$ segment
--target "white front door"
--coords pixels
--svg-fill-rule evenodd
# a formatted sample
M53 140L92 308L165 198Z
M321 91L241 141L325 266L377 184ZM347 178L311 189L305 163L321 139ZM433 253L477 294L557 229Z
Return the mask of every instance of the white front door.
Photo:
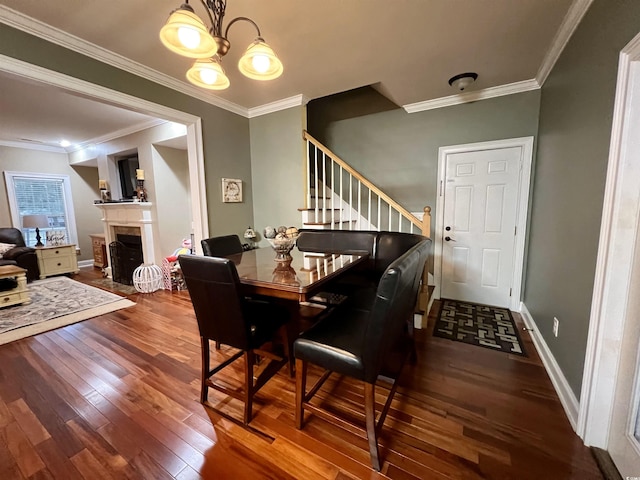
M521 260L517 254L517 233L518 220L522 215L522 193L523 165L529 168L530 162L525 161L525 149L530 156L532 141L529 137L525 143L516 141L489 142L458 147L442 147L441 152L442 168L441 199L442 220L436 235L440 247L440 297L517 309L517 302L512 301L514 290L514 282L518 282L517 292L519 296L519 276L513 273L521 270L521 265L516 266L516 262ZM528 193L528 174L526 189Z

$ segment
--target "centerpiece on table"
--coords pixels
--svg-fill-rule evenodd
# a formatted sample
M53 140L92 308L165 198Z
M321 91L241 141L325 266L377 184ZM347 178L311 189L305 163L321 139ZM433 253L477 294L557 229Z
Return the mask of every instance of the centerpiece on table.
M267 225L264 230L264 236L269 242L276 253L275 261L280 262L290 262L292 259L290 253L296 244L299 233L297 227L289 227L281 226L276 229Z

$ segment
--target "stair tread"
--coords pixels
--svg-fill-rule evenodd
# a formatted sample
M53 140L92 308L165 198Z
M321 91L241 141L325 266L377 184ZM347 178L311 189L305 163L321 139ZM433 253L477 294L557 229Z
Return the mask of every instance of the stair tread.
M354 219L352 220L336 220L332 222L331 221L323 222L308 222L302 224L304 225L327 225L343 223L348 223L352 222L354 223L358 221Z
M336 208L332 209L328 208L324 209L323 208L319 208L316 210L320 211L324 210L329 211L333 210L334 211L340 211L343 209L339 208ZM303 211L315 211L316 209L314 208L298 208L297 210L302 212Z

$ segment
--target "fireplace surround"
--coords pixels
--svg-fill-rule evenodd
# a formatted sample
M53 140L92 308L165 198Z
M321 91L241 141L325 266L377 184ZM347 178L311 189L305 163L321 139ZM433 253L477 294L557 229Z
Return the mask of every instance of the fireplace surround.
M102 211L102 220L104 225L105 243L109 246L113 243L119 241L124 244L123 238L131 240L130 236L139 236L142 253L141 263L157 263L156 253L159 249L156 242L155 226L155 215L152 202L113 202L94 205ZM108 256L109 264L106 271L108 276L112 277L111 251Z

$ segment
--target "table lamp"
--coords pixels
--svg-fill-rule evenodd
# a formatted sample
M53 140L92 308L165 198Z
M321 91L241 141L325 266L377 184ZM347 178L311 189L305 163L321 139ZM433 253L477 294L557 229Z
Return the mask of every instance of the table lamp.
M45 215L23 215L22 220L23 228L35 228L36 234L36 238L37 242L35 247L41 247L45 245L41 242L41 238L39 228L45 228L49 226L48 217Z

